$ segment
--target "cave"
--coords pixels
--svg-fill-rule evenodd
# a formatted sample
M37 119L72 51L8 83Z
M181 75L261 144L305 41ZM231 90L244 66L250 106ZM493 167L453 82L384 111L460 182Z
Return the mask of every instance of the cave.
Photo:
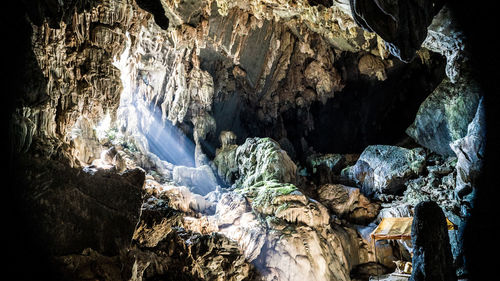
M495 277L495 208L496 138L497 60L492 44L495 10L486 3L472 5L466 1L312 0L283 1L271 0L234 1L220 0L123 0L37 1L21 0L9 8L5 30L7 87L4 113L8 132L5 208L7 274L18 280L323 280L343 281L382 280L489 280Z

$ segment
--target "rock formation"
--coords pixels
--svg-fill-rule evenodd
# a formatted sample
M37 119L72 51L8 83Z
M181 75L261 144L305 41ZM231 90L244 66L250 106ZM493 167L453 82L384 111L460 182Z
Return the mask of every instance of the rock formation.
M409 61L413 59L417 50L418 50L425 39L427 34L427 29L436 13L441 9L444 1L410 1L370 0L353 0L349 1L353 17L357 24L369 31L377 33L381 38L385 40L387 47L392 54L404 61Z
M414 281L421 280L457 280L453 267L451 251L447 231L446 220L444 215L439 206L434 201L425 201L415 205L415 215L412 226L412 242L414 249L412 262L413 270L410 280Z
M295 0L209 1L152 0L46 1L22 1L18 8L20 47L19 76L9 117L9 137L16 206L23 223L21 242L43 257L57 278L68 280L367 280L372 275L393 272L396 259L409 261L414 250L414 279L441 269L467 276L467 267L461 237L472 208L484 164L486 139L485 98L474 69L466 38L449 7L441 1L338 0L334 1ZM427 230L418 227L434 222L419 208L431 200L459 230L440 232L434 250L445 249L451 240L451 253L430 269L428 260L420 264L422 251L428 252ZM369 235L383 218L415 216L415 242L409 243L377 241L377 258Z

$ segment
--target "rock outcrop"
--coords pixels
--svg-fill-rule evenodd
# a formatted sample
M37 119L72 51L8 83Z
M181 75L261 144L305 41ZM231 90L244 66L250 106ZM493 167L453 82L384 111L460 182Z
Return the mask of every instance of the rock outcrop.
M312 177L316 184L325 184L334 182L342 180L341 176L340 176L342 169L346 168L347 166L354 165L360 155L356 154L351 154L347 155L341 154L328 154L324 155L318 154L314 154L309 156L306 160L306 171L314 177Z
M434 17L439 11L443 5L443 1L438 0L414 1L401 1L381 0L377 1L371 0L349 0L353 18L358 25L371 32L375 32L385 41L387 48L393 55L406 62L411 61L415 56L417 51L426 38L427 34L427 29Z
M357 224L365 224L371 222L377 217L380 207L377 203L372 203L368 198L361 194L359 189L357 188L345 186L338 184L327 184L320 187L318 194L319 201L331 210L335 214L340 217Z
M457 140L450 144L450 146L457 156L458 160L456 166L457 172L455 189L458 196L462 198L471 194L476 186L476 183L481 173L485 154L486 130L484 107L483 98L479 102L474 118L468 126L467 133L465 137Z
M25 160L17 168L18 185L25 187L23 203L31 212L30 222L37 231L38 238L53 255L80 254L85 248L91 248L100 253L108 255L116 255L121 251L128 248L136 225L139 219L145 175L143 169L127 170L119 175L114 169L107 170L89 167L82 170L68 167L65 164L53 161L49 162L38 159Z
M466 49L466 39L464 34L458 25L453 13L446 4L434 18L428 28L427 37L423 43L422 46L430 51L442 54L447 57L446 74L452 83L455 83L465 69L469 59Z
M457 277L453 267L453 262L449 240L445 216L439 206L434 201L426 201L420 203L415 206L415 213L412 228L412 242L413 246L412 273L409 280L413 281L426 280L443 280L456 281Z
M411 149L407 149L400 147L384 145L374 145L366 148L360 156L355 165L343 170L343 174L352 179L360 186L364 194L371 196L377 193L381 194L386 193L388 194L395 193L401 190L405 181L417 175L423 169L425 162L426 154L424 150L420 148Z
M456 83L452 83L449 79L445 78L429 97L423 102L419 109L414 122L406 131L414 140L423 146L435 152L445 156L453 156L454 154L450 146L451 143L465 136L467 132L467 127L474 117L481 94L479 84L469 76L465 75L458 78Z

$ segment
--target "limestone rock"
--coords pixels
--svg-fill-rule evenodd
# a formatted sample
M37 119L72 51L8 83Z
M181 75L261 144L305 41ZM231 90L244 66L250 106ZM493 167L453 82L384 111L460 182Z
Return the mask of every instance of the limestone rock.
M415 213L412 226L412 243L414 248L413 252L411 281L428 280L442 280L451 281L458 280L453 265L453 260L448 235L445 216L439 206L434 201L426 201L418 204L415 208Z
M217 180L212 170L208 165L205 165L197 168L181 166L175 166L173 170L173 181L180 185L189 186L193 192L201 195L205 195L214 189L218 185Z
M38 159L33 159L19 167L18 171L22 186L26 186L25 204L32 210L33 224L36 229L40 239L54 255L63 255L82 252L85 248L91 248L103 254L114 255L129 246L136 223L138 222L142 201L142 189L144 182L144 171L140 169L128 170L121 174L116 173L114 169L104 170L100 169L86 170L92 173L73 168L69 168L63 164L53 161L42 161Z
M415 118L413 124L408 127L406 133L421 145L435 152L445 156L453 156L454 154L449 144L465 136L467 132L467 125L471 122L474 117L481 94L480 88L476 81L472 80L469 76L461 76L456 83L452 83L449 79L445 78L429 97L422 103Z
M252 208L257 212L263 215L269 215L286 221L290 223L303 224L313 227L317 227L328 224L329 220L329 214L325 207L318 202L307 197L298 190L294 185L279 183L275 181L262 181L240 191L244 195L251 200Z
M220 234L216 233L208 235L203 235L184 230L177 228L173 228L171 232L156 246L156 251L143 247L136 250L136 258L135 263L144 265L143 274L138 276L138 281L142 278L176 278L182 280L252 280L258 275L253 265L247 262L235 242Z
M345 171L351 179L355 180L360 187L364 194L371 195L375 193L393 193L398 191L402 188L405 181L419 173L424 168L426 154L422 148L408 149L394 146L382 145L373 145L366 148L360 156L356 164Z
M359 262L355 253L357 249L350 246L355 244L350 233L340 227L332 229L328 226L328 218L319 224L304 218L315 216L319 219L321 215L312 209L316 203L310 201L307 206L300 202L308 199L296 192L285 195L276 196L276 205L281 200L292 205L291 211L287 213L285 208L278 210L270 206L263 208L259 205L254 205L255 201L249 200L251 204L246 203L245 198L234 192L224 193L222 200L218 202L216 215L219 222L219 231L237 242L240 248L245 250L245 256L254 263L262 274L262 280L299 280L303 278L318 280L348 280L348 271L351 265ZM264 221L257 219L263 215L267 216ZM315 208L321 208L318 204Z
M235 144L237 137L232 131L222 131L220 134L219 138L222 148Z
M426 176L422 175L417 178L409 180L405 183L407 188L404 193L404 202L408 203L412 206L416 206L420 202L431 200L437 202L444 211L446 211L446 215L453 219L451 214L456 212L455 216L458 215L457 209L459 209L460 203L458 199L455 195L455 179L454 166L457 158L451 157L437 165L430 165L425 168L429 171ZM456 220L455 223L459 223Z
M465 60L467 62L467 55L465 49L465 36L458 26L457 22L452 12L446 4L434 18L428 28L428 34L422 46L432 51L443 55L447 57L446 74L452 83L455 83L462 74Z
M216 156L213 161L217 169L217 173L220 178L224 180L226 184L230 185L235 182L239 175L239 171L238 167L236 163L236 151L238 147L237 145L230 145L232 146L227 146L217 149Z
M113 58L123 51L127 30L134 32L134 23L142 21L147 13L138 9L134 2L126 1L102 1L60 2L26 3L26 17L32 33L28 34L28 41L31 42L28 64L32 63L33 73L38 79L27 78L30 82L23 91L23 96L16 97L26 109L15 112L15 119L23 122L18 129L22 130L13 134L19 135L19 145L27 152L32 144L31 150L46 158L66 158L76 166L80 165L68 149L71 139L71 132L81 116L87 123L83 131L96 126L106 114L115 115L122 87L118 71L113 65ZM97 140L88 133L75 141L75 148L79 153L79 160L84 164L89 164L94 158L98 158L94 150ZM86 143L89 138L95 142L92 146L90 141L87 148L78 141L83 139Z
M443 1L435 1L429 0L417 2L411 1L403 1L403 2L388 0L375 1L371 0L350 0L350 5L353 18L357 24L368 31L377 33L384 40L389 51L401 60L407 62L411 61L415 57L415 53L420 47L427 35L427 27L430 25L433 18L443 5Z
M379 80L383 81L383 80L387 79L386 70L385 72L386 67L383 60L378 57L374 56L370 54L366 54L360 58L358 65L359 72L362 74L375 77Z
M248 5L247 1L239 1L217 0L217 12L226 17L236 7L246 10L260 20L265 19L269 20L278 19L288 21L291 26L303 23L306 28L303 32L307 30L315 32L322 35L331 44L337 48L345 51L366 50L377 49L377 44L372 41L374 35L364 31L357 26L351 15L351 9L347 0L336 1L323 5L315 5L313 2L305 0L293 1L257 0ZM292 20L297 17L296 21Z
M252 280L254 273L253 265L247 262L241 250L235 243L224 235L218 233L218 227L216 221L209 216L196 216L197 210L190 205L186 206L186 199L195 196L186 188L177 189L172 185L165 190L159 193L157 198L150 197L143 207L141 217L133 237L134 244L133 251L136 266L141 266L142 270L135 274L137 280L144 278L160 277L166 274L183 278L191 278L200 279L209 278L215 280ZM181 200L184 204L179 204Z
M236 163L240 177L236 182L237 185L243 187L249 187L259 182L275 180L285 183L295 183L297 168L295 164L290 158L285 151L281 149L278 143L269 138L249 138L240 146L236 150Z
M380 206L379 204L370 202L370 200L360 193L360 189L337 184L326 184L319 188L318 193L319 201L331 210L338 216L354 223L362 224L370 222L374 220L378 214Z
M342 169L349 165L353 165L356 161L358 155L327 154L323 155L319 154L314 154L306 158L307 170L315 183L320 184L324 184L334 182L340 180L340 175Z
M470 193L472 193L482 169L485 150L486 135L485 114L483 100L482 98L479 102L476 113L474 118L468 126L467 135L463 138L457 140L450 144L450 146L457 156L458 160L456 167L457 171L456 182L456 193L461 199Z

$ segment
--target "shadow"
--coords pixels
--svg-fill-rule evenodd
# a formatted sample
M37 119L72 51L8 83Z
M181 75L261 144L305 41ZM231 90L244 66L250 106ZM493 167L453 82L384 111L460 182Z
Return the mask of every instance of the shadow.
M498 118L499 93L498 80L499 76L498 65L498 52L488 50L494 46L493 40L498 24L496 20L498 11L495 5L495 1L477 1L473 4L469 1L459 0L461 1L448 1L449 7L455 14L465 33L470 49L473 69L485 95L485 103L487 138L483 172L477 187L477 196L469 218L464 231L464 249L467 268L470 274L469 280L490 280L499 264L496 258L498 243L494 242L498 220L497 216L499 192L497 174L500 167L498 160L499 154L498 145L500 141L497 130L500 126Z

